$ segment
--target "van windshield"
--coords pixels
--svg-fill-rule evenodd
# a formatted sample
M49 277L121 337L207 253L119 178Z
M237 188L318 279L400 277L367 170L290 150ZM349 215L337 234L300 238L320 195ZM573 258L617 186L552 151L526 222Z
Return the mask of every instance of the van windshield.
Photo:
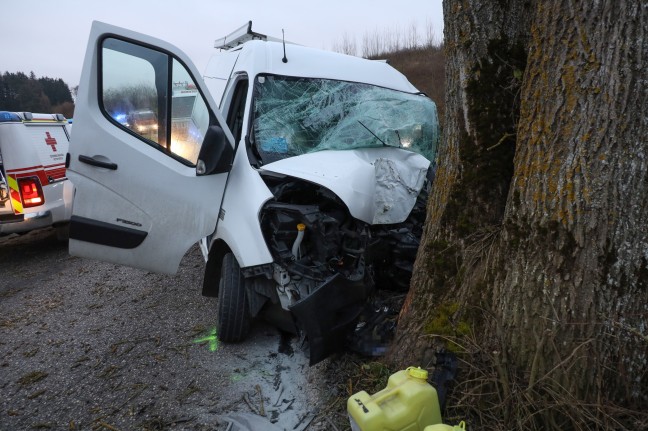
M322 150L341 150L389 146L417 152L432 161L435 155L438 139L438 119L435 103L424 95L406 93L362 83L313 78L297 78L272 75L260 75L254 82L254 112L252 145L264 164L285 158Z

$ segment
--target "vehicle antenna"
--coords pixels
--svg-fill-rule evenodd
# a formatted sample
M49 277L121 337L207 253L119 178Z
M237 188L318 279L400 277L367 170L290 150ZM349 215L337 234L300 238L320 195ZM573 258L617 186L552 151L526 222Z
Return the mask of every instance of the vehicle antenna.
M282 29L282 38L284 54L282 61L283 63L287 63L288 61L286 55L286 51L285 36L284 29Z

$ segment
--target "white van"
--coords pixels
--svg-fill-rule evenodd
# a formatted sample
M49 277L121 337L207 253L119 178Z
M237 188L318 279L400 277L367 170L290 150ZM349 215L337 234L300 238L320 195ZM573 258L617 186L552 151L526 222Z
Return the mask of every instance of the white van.
M66 176L65 160L69 145L68 122L62 114L41 114L25 112L12 112L0 111L0 235L26 232L34 229L51 226L59 228L59 237L65 236L71 213L73 194L73 188Z
M425 218L425 203L438 137L438 124L435 104L411 85L403 75L385 63L273 41L251 30L251 23L217 44L219 50L202 77L184 53L164 41L95 21L92 27L79 87L68 173L76 188L70 235L70 253L160 272L175 273L183 254L198 240L207 261L202 294L218 296L217 335L224 342L244 339L252 319L261 313L280 317L276 321L303 332L308 339L312 364L341 347L376 287L407 289ZM153 111L156 124L144 131L129 122L133 112ZM192 90L182 97L178 87Z

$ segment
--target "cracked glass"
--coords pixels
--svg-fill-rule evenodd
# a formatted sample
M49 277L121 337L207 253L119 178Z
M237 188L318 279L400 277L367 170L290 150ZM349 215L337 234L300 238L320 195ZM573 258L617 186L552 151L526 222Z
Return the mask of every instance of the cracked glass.
M416 152L433 161L435 156L439 136L437 111L434 102L423 94L412 94L361 83L312 78L298 78L267 75L257 77L254 87L255 97L254 101L253 148L263 163L317 151L383 147L394 147Z

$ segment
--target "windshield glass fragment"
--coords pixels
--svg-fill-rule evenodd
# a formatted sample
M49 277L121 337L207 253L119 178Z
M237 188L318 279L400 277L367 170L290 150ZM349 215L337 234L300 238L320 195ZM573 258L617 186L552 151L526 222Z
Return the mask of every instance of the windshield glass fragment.
M366 84L325 79L283 77L271 75L258 76L255 82L254 127L253 146L264 164L285 158L322 150L341 150L389 146L414 151L433 161L438 141L438 118L434 102L424 95L406 93Z

